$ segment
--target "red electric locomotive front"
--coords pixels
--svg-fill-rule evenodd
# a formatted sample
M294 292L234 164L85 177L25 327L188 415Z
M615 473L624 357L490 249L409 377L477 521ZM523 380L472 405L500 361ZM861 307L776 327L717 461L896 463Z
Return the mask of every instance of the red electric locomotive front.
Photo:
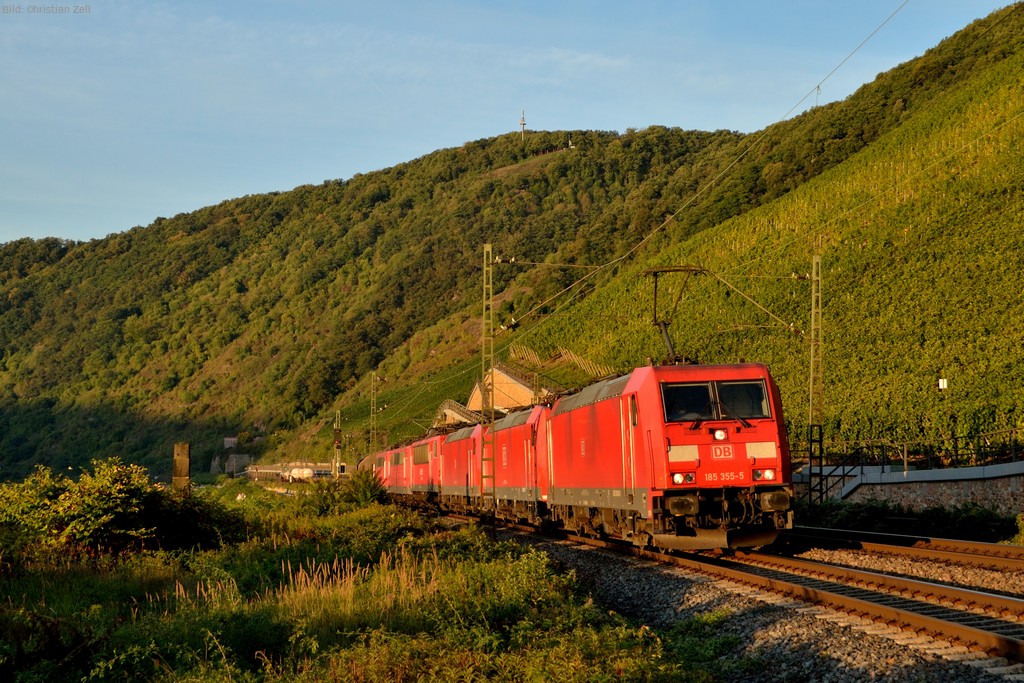
M791 527L788 445L777 387L762 363L717 366L687 365L642 367L625 376L598 383L558 401L553 408L550 426L551 519L569 529L628 538L638 544L688 549L759 545L773 541L778 529Z
M642 405L648 409L643 418L653 433L660 432L663 449L656 461L656 488L660 490L660 518L667 522L656 537L658 544L675 547L706 546L715 547L761 545L773 541L779 529L792 527L790 472L790 454L778 388L763 363L716 366L670 366L650 369L655 378L645 383Z

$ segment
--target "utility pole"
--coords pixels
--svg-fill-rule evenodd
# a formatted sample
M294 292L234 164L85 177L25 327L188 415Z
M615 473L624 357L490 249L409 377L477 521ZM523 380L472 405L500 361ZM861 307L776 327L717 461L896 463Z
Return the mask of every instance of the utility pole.
M812 260L809 381L808 446L808 457L809 477L808 502L823 502L824 490L823 407L822 315L822 294L820 241L818 241ZM815 464L817 462L818 472L817 479L814 478Z
M340 466L342 446L341 439L341 410L336 410L335 418L333 426L333 432L334 440L333 445L334 449L332 465L332 477L336 479L340 476Z
M496 510L494 462L494 437L493 433L495 404L494 369L493 255L491 243L486 243L484 247L483 260L482 321L481 400L481 410L483 417L483 424L480 483L482 505L486 510Z
M172 487L187 496L189 494L191 486L190 473L190 444L187 442L174 443L173 458Z
M809 378L809 417L808 424L820 426L823 422L823 371L822 348L822 303L821 256L815 253L812 260L811 287L810 353Z
M375 371L371 375L371 395L370 418L370 452L376 452L378 447L377 440L377 405L376 386L378 379Z

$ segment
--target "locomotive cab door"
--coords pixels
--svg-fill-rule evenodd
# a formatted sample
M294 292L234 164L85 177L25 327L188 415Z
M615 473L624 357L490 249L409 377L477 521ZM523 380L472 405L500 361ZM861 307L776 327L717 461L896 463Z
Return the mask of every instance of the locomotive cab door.
M622 397L620 405L621 409L622 439L623 492L628 507L633 507L636 485L635 454L636 444L641 442L637 399L635 393Z
M526 492L531 500L537 500L539 495L539 490L537 484L536 452L537 430L537 426L533 425L528 428L524 446L524 457Z

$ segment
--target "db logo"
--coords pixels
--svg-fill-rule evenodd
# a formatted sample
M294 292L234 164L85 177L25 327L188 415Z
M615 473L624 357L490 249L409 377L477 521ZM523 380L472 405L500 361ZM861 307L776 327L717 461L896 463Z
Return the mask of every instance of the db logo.
M733 458L733 449L731 445L712 445L711 449L712 459L729 459Z

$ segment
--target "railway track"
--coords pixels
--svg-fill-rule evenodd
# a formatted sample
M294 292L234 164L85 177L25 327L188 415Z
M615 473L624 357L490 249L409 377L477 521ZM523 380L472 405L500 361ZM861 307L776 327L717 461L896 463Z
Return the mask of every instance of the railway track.
M909 638L928 637L951 641L962 652L964 660L998 655L1013 663L1024 663L1024 599L865 570L759 552L736 552L732 557L703 553L662 553L614 541L565 535L567 541L674 566L709 577L724 579L815 605L822 606L904 630ZM509 524L501 527L529 533L538 533L531 527Z
M1024 571L1024 547L1020 546L947 539L808 527L797 527L780 533L776 546L781 549L799 547L806 547L851 549L953 563L1003 571Z
M703 554L665 554L591 538L569 537L568 540L679 567L706 575L725 579L817 605L821 605L884 624L896 626L909 632L948 640L962 647L965 654L973 649L977 656L998 655L1018 664L1024 662L1024 600L1017 598L868 571L761 553L737 552L733 558Z
M842 567L760 553L738 553L735 560L725 561L734 569L738 565L758 577L755 581L779 592L917 631L922 631L1001 655L1018 662L1024 661L1024 600L1006 596L846 567Z

